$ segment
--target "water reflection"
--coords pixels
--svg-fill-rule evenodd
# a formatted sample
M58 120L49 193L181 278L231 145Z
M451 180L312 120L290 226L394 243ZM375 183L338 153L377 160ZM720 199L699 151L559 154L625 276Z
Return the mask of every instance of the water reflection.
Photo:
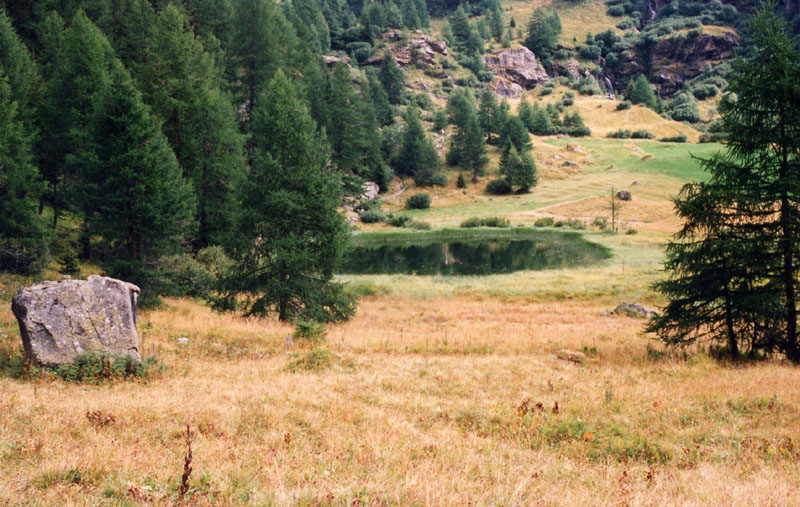
M414 243L387 243L360 245L353 248L340 272L346 274L392 274L397 273L427 275L486 275L528 270L554 269L588 264L609 257L609 252L605 247L592 243L575 233L558 233L554 234L543 234L541 238L515 239L467 240Z

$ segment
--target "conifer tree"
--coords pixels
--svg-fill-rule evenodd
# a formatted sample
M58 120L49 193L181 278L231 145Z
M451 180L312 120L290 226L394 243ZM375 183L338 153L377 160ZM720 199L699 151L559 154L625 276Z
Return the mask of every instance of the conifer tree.
M390 173L382 158L378 133L373 112L362 95L353 87L348 67L342 63L338 63L329 77L326 93L327 105L327 113L324 124L331 149L331 159L343 173L344 177L355 176L359 181L355 181L360 185L353 191L358 191L362 180L371 180L384 189L388 188Z
M492 9L489 15L489 27L493 36L498 43L502 40L504 33L504 27L502 15L500 8L496 8Z
M4 11L0 9L0 60L5 71L11 95L17 104L19 118L26 124L26 130L31 133L34 126L36 104L38 100L38 91L39 81L36 67L27 49L12 25L11 20Z
M513 146L519 153L526 153L532 149L529 131L522 121L518 116L510 116L506 122L500 138L500 144L503 149L506 150Z
M548 14L542 8L537 8L532 14L528 26L528 32L523 44L530 49L545 66L549 66L551 60L556 50L557 43L562 29L560 19L557 12L555 10Z
M393 161L393 165L397 173L402 175L413 176L418 186L425 186L433 184L440 167L440 160L435 148L424 132L419 116L418 110L413 106L408 107L405 118L406 122L401 147Z
M47 264L47 251L42 232L34 207L39 188L39 175L33 163L30 134L26 132L24 122L19 118L17 102L12 99L11 88L5 75L3 65L0 61L0 271L8 271L23 274L34 274Z
M510 145L508 151L504 156L500 168L500 172L506 179L513 190L518 193L525 193L529 192L531 188L535 186L538 180L537 176L535 163L530 154L524 152L520 153L515 146Z
M119 61L114 61L109 77L109 85L99 98L99 106L92 125L91 159L87 163L80 194L85 219L88 223L91 233L100 237L105 250L111 255L107 261L111 273L153 289L157 282L150 270L159 257L177 252L191 224L195 203L190 184L183 179L172 151L127 71Z
M296 95L295 85L279 71L269 84L261 97L253 119L254 147L253 167L241 193L241 212L229 248L234 264L222 281L216 307L230 310L238 308L247 315L264 315L275 312L281 321L303 319L327 322L347 319L354 314L354 302L342 285L333 281L333 275L339 264L347 239L347 225L338 210L341 200L340 178L329 167L326 145L306 107Z
M711 176L709 184L688 184L676 201L676 207L687 223L668 249L667 268L671 277L656 286L670 299L663 315L652 322L649 329L658 333L667 343L684 344L702 338L722 341L732 355L738 355L741 345L749 345L750 352L781 350L791 362L800 362L797 326L798 312L797 304L800 220L800 90L800 54L796 49L796 39L788 35L785 24L776 16L774 3L767 3L758 10L752 21L753 54L748 60L737 59L729 76L729 91L720 105L723 126L729 137L725 153L702 162Z
M657 107L657 101L654 93L647 79L643 74L639 74L628 86L625 96L627 100L634 104L640 104L655 110Z
M390 125L394 123L394 112L389 101L388 95L380 80L376 71L369 67L366 72L369 85L369 92L376 118L380 127Z
M285 69L297 56L297 38L292 26L286 19L277 4L271 0L234 0L234 31L230 56L236 75L231 77L240 101L245 105L243 121L245 134L251 135L252 126L251 122L253 113L258 106L257 102L267 84L279 69Z
M55 46L44 48L51 64L46 67L49 72L45 77L45 99L40 108L39 115L40 131L38 149L40 169L49 187L47 199L53 207L54 216L53 228L63 210L71 209L74 205L73 190L84 172L86 157L90 156L91 140L90 126L98 99L107 87L109 70L114 57L113 50L105 37L83 12L79 11L66 29L59 33L51 33L52 37L47 42ZM50 26L59 27L57 16Z
M218 242L229 229L233 219L234 197L232 190L244 174L243 139L236 126L235 109L228 96L221 90L223 69L218 68L212 56L206 52L200 39L195 36L188 18L173 5L168 5L159 13L152 43L152 52L139 80L145 99L160 122L185 177L193 183L198 203L194 244L199 249Z
M384 87L390 103L393 104L400 104L403 93L405 84L405 76L402 70L397 64L391 52L386 51L381 62L379 73L379 78Z
M498 133L494 121L496 111L498 107L496 94L488 87L485 87L481 93L479 100L479 109L478 113L480 126L486 136L486 140L488 144L492 144L491 133Z

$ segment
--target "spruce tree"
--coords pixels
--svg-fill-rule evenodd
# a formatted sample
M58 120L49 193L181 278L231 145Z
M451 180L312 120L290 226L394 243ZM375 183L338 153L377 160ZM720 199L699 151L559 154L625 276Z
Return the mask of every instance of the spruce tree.
M177 252L191 223L195 203L191 187L183 178L173 153L128 73L119 61L114 61L109 78L109 85L99 98L99 106L91 128L91 159L87 163L80 194L84 217L92 234L99 237L108 256L106 262L112 275L122 277L151 289L156 287L158 281L151 269L161 256Z
M502 15L500 8L492 9L489 15L489 27L494 38L498 43L502 40L504 33L504 27Z
M0 9L0 60L4 69L10 90L11 95L15 98L17 105L19 118L26 123L26 130L32 132L35 120L35 110L38 99L38 93L39 81L36 67L27 48L16 32L9 18L4 11Z
M254 147L253 168L241 192L241 210L229 248L234 265L220 283L220 296L215 305L223 309L239 309L247 315L263 316L275 312L281 321L303 319L327 322L347 319L354 314L355 304L343 285L333 281L333 275L339 264L348 236L347 225L338 210L341 200L340 178L329 167L326 145L306 107L296 95L296 86L279 71L260 97L253 121Z
M492 144L491 134L498 132L494 121L496 111L498 107L496 94L488 87L485 87L482 91L479 100L479 109L478 113L480 126L486 136L486 140L488 144Z
M369 67L366 72L369 85L369 95L371 99L376 119L380 127L390 125L394 123L394 112L390 103L386 90L380 80L376 71Z

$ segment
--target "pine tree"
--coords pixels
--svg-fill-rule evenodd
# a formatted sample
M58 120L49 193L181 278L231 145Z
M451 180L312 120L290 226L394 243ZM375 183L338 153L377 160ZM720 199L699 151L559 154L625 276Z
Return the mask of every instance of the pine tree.
M12 25L11 20L4 11L0 9L0 57L10 88L10 92L17 104L19 118L26 124L26 131L32 132L34 125L36 104L38 100L38 93L39 81L36 67L27 49Z
M549 15L542 9L537 8L532 14L528 27L528 32L523 44L529 48L544 65L548 67L556 50L557 42L562 30L560 19L557 12L555 10Z
M217 307L227 309L239 308L247 315L265 315L274 311L282 321L301 319L324 321L345 320L354 314L354 302L346 293L343 286L332 280L344 250L347 238L347 225L337 210L341 202L340 179L328 167L327 150L307 109L295 93L295 85L279 71L259 99L259 106L253 119L254 147L253 169L242 190L241 211L229 249L234 265L222 280Z
M647 79L643 74L639 74L628 86L626 90L625 96L627 100L634 104L640 104L655 110L657 106L657 103L655 95Z
M453 138L447 156L447 162L451 165L459 165L464 170L472 172L472 181L476 182L479 175L483 174L485 166L488 162L485 143L479 121L478 114L471 95L468 91L460 91L451 95L448 105L451 116L451 122L456 128L456 133Z
M67 28L60 33L52 33L49 42L55 46L43 48L50 63L46 67L45 99L40 108L39 115L40 132L37 151L42 174L49 185L47 199L53 207L54 216L53 228L63 211L74 207L73 191L84 171L86 158L90 156L90 127L98 97L103 93L108 85L108 75L113 56L113 50L105 37L83 12L79 11ZM56 16L49 26L57 28L61 24Z
M463 5L459 5L453 14L449 19L449 24L455 41L456 49L463 50L466 48L470 35L473 31L469 23L469 20L465 11Z
M435 182L435 178L440 168L440 160L435 148L424 132L417 109L413 106L408 107L405 117L406 123L400 149L393 161L393 165L398 174L414 177L418 186L427 186Z
M3 65L0 61L0 270L19 270L12 266L5 266L9 261L4 254L4 240L26 238L42 241L42 235L33 205L39 189L39 175L33 163L30 134L26 132L25 125L19 117L17 102L12 99L11 88L5 75Z
M502 14L499 8L496 8L491 11L489 15L489 26L492 35L498 43L502 40L504 33L504 25L503 21Z
M538 180L537 176L535 163L530 154L524 152L520 153L515 146L510 145L508 152L503 158L500 168L500 172L506 179L513 190L518 193L525 193L529 192L531 188L535 186Z
M492 144L491 134L497 132L496 126L494 120L498 106L497 101L497 97L493 91L488 87L485 87L481 93L479 100L479 109L478 113L480 126L486 136L486 140L488 144Z
M119 61L114 61L109 78L109 85L100 97L98 110L92 125L92 159L88 161L81 190L81 201L85 218L92 233L102 238L102 243L110 256L107 261L112 276L120 276L149 288L155 287L156 281L149 269L159 257L178 251L191 223L195 203L190 184L183 179L173 153L128 73Z
M297 38L291 25L286 19L277 4L271 0L234 0L234 33L232 38L231 59L233 63L235 75L231 77L240 101L245 105L243 121L245 134L251 135L253 113L258 107L257 102L264 88L277 71L288 67L289 61L296 65L297 51Z
M737 354L739 345L750 341L752 351L771 351L775 345L793 362L800 362L800 347L797 334L797 282L800 259L798 236L800 232L800 94L800 55L784 24L774 13L775 5L769 3L759 9L752 21L753 56L747 60L737 59L729 76L729 91L720 105L723 126L729 137L725 153L703 162L712 179L707 185L688 185L676 202L679 211L688 221L669 248L667 266L672 276L658 287L670 298L663 317L655 320L649 328L669 343L687 343L701 336L725 342L731 354ZM715 269L710 265L715 258L721 264Z
M369 67L366 72L369 86L369 93L376 119L380 127L390 125L394 123L394 112L388 98L386 91L378 77L377 71Z
M519 153L526 153L532 149L529 132L526 126L518 116L510 116L506 122L500 137L500 146L507 151L510 147L514 147Z
M399 104L401 101L405 84L405 76L402 70L397 64L391 52L386 51L382 59L378 76L383 85L389 100L390 104Z
M162 130L170 143L185 177L193 183L198 203L194 245L199 249L220 242L223 235L230 229L235 204L232 190L244 174L243 139L236 126L235 108L225 93L221 90L223 69L217 67L213 57L205 51L201 41L195 37L188 19L181 11L172 5L168 5L159 13L152 43L152 53L138 80L145 99L162 125Z
M352 84L348 67L342 63L338 63L334 68L329 78L326 90L327 112L324 125L331 148L331 158L346 178L355 176L357 185L354 191L359 191L362 180L371 180L384 189L388 188L391 173L382 158L378 132L373 112L362 95L356 91Z

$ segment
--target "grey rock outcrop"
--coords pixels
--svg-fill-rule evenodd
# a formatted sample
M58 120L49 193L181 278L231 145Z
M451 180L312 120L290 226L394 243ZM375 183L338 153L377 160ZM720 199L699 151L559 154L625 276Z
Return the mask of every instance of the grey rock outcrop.
M427 65L433 65L436 54L447 56L448 52L447 44L443 41L435 41L418 29L406 34L398 30L390 30L378 36L380 40L392 43L389 47L398 65L405 66L417 63L423 63ZM380 65L385 49L379 49L371 57L364 62L365 65Z
M516 98L520 96L523 89L530 89L541 83L549 82L549 78L545 70L536 59L535 54L525 47L517 47L513 48L504 48L484 56L484 61L487 69L495 75L492 85L498 94L511 98ZM518 85L515 87L509 84Z
M631 194L629 191L622 189L624 190L620 190L615 194L616 198L622 201L630 201L631 199Z
M140 288L132 284L111 278L91 275L87 280L69 280L58 282L45 282L22 288L12 299L12 310L19 323L24 349L29 359L39 365L51 367L71 363L83 352L92 352L115 356L129 355L140 362L138 335L136 329L137 306Z

